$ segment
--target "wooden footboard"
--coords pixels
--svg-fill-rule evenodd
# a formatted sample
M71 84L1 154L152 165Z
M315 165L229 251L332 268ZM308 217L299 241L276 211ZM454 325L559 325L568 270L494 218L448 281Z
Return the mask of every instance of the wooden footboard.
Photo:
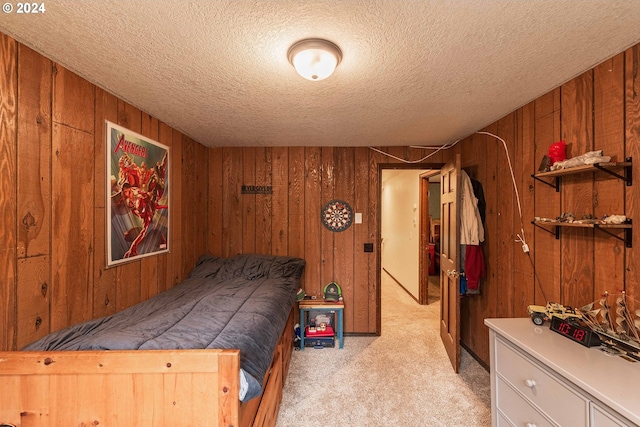
M40 426L46 427L73 426L156 426L163 427L171 425L212 426L239 426L239 350L172 350L142 351L127 351L22 352L0 352L0 422L23 427Z
M276 421L292 350L293 317L291 314L275 351L271 367L265 378L262 395L242 404L239 399L240 350L165 350L0 352L0 423L24 427L113 427L164 427L168 426L273 427Z

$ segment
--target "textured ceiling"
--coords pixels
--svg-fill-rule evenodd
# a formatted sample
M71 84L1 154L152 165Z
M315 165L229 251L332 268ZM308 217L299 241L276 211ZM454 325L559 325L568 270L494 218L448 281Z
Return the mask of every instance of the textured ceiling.
M282 145L345 146L428 145L446 143L467 136L615 54L640 41L640 0L405 0L278 1L144 0L111 1L67 0L45 0L46 13L26 15L14 12L0 15L0 30L198 141L209 146L275 146ZM298 76L287 60L287 48L298 40L311 37L325 38L339 45L344 56L334 75L322 82L310 82Z

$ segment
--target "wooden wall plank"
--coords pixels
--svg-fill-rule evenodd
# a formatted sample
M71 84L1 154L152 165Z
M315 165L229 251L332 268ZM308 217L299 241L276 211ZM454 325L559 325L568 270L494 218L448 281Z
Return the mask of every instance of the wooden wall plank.
M506 148L501 141L489 138L488 144L495 145L497 152L496 172L498 219L497 229L498 243L497 249L500 254L500 263L496 266L498 293L501 297L497 299L497 312L502 317L513 317L514 285L514 258L516 249L521 252L520 245L516 245L515 237L519 229L514 227L513 217L516 209L514 188L507 156L506 149L511 157L515 151L515 114L511 113L498 121L497 134L506 142Z
M366 183L369 177L369 161L368 154L370 150L366 147L359 147L354 149L354 190L352 206L354 213L362 214L362 223L358 224L354 222L352 226L354 230L353 257L353 288L352 301L353 332L369 333L369 312L370 308L368 304L369 279L371 264L375 264L375 252L364 253L364 243L372 243L376 240L369 238L368 216L369 200L369 186L363 186L361 191L357 191L358 183Z
M594 293L593 284L593 275L595 258L594 249L594 232L586 229L566 228L562 230L561 249L562 269L560 302L569 305L578 305L590 302ZM593 149L593 124L592 120L593 102L593 71L588 71L561 86L562 105L561 120L561 135L568 145L567 156L572 157L583 154ZM561 192L561 212L572 212L579 218L586 214L593 214L594 205L593 200L594 188L593 177L588 174L563 176Z
M91 319L93 314L93 272L94 192L94 125L95 89L93 85L59 65L54 65L52 112L53 121L52 144L52 241L56 243L56 251L52 251L51 329L55 330L68 325Z
M100 317L115 313L116 309L117 287L116 268L107 269L106 241L107 231L106 207L107 199L105 179L107 175L106 156L107 143L106 138L106 120L116 123L118 112L118 101L116 97L101 89L96 87L95 116L95 125L94 154L95 160L94 195L95 199L94 220L94 260L93 317Z
M209 180L209 192L207 197L208 213L208 230L207 247L210 254L217 256L222 256L223 252L222 244L223 226L223 181L222 148L211 148L208 150Z
M624 54L620 54L608 60L594 68L593 76L594 94L594 150L603 150L604 155L611 156L614 161L624 161L624 128L618 124L624 122ZM590 301L596 301L606 291L614 292L624 288L624 257L625 247L622 241L611 238L608 234L601 232L596 232L594 238L594 292L590 297ZM594 174L594 215L599 218L608 215L625 213L625 185L621 180L613 179L607 174ZM624 233L618 232L618 237L622 238Z
M305 258L305 208L304 204L305 198L305 167L305 147L289 147L288 152L289 165L288 170L288 213L287 217L288 231L287 235L288 241L289 254L296 257Z
M332 280L337 282L341 287L344 303L344 329L354 331L354 313L357 306L354 300L354 247L355 225L353 224L344 231L333 233L334 247L330 248L333 258L333 279L326 280L325 284ZM353 147L336 147L334 151L334 198L345 201L353 208L355 197L355 166L354 162L355 152Z
M54 64L53 73L54 71L54 95L52 101L52 121L69 127L78 130L93 133L94 127L94 115L89 113L94 112L94 91L95 87L89 82L85 80L58 64Z
M19 349L51 332L50 325L49 291L50 277L50 258L45 256L18 259L18 264L17 327L17 337L16 348Z
M182 239L181 243L182 269L183 278L188 272L187 266L191 266L195 265L195 261L199 254L199 245L198 230L201 230L206 224L201 221L198 215L201 211L197 198L198 194L196 190L201 185L198 181L198 167L201 166L197 158L196 147L194 141L184 135L182 149L182 168L183 172L190 171L182 176L182 184L189 188L193 188L195 191L183 192L180 202L181 208L181 234L192 236L191 240Z
M640 44L625 51L625 139L625 157L632 157L635 161L631 169L635 177L640 176ZM637 301L640 300L640 249L640 233L634 229L633 242L633 249L626 251L625 270L625 288L629 296ZM640 185L636 178L634 184L626 189L626 215L630 218L638 218L636 212L640 212Z
M52 191L54 195L52 211L52 240L57 248L52 253L51 326L52 330L91 319L93 312L93 256L92 251L94 227L93 217L94 203L93 193L94 187L94 160L93 134L53 122L52 143L53 159L52 168ZM93 110L85 112L93 117ZM71 86L69 77L65 86ZM84 95L92 97L93 93ZM56 96L61 96L59 90Z
M16 160L17 152L17 84L17 64L16 60L17 48L16 42L0 32L0 58L1 62L0 77L0 183L3 189L0 193L0 233L3 237L0 243L0 269L4 272L3 278L0 282L0 322L2 326L0 334L0 348L7 349L14 349L16 344L16 307L17 253L16 249L17 243L17 176L18 172Z
M255 247L257 253L268 254L272 251L273 204L273 195L257 194L255 197L257 206L256 211L256 222ZM272 179L272 148L267 148L261 147L256 150L256 185L261 186L271 186L273 182Z
M181 206L186 207L182 209L182 232L192 239L182 239L182 277L186 276L193 267L200 256L205 252L204 248L207 224L204 220L206 216L206 208L202 202L206 197L201 183L206 181L208 169L206 162L208 157L199 149L200 145L190 138L184 136L182 154L182 168L184 174L182 178L182 201Z
M533 253L536 275L535 298L534 303L543 305L550 301L560 301L560 243L549 230L536 227L534 231L534 244L536 249ZM536 170L544 155L548 154L549 145L560 140L559 118L560 114L556 101L560 96L560 91L556 90L534 101L535 115L535 151L534 158L536 162ZM553 188L535 180L534 184L535 204L535 216L549 218L555 218L560 215L560 194Z
M273 147L272 152L272 179L271 184L273 188L271 224L271 253L274 255L287 255L289 252L288 242L289 206L289 181L288 177L289 173L289 164L288 151L287 147Z
M256 253L256 238L257 234L256 227L257 215L256 210L262 208L256 204L256 194L241 194L242 212L242 250L246 253ZM252 148L243 148L242 152L243 170L242 185L252 186L257 185L256 180L256 149Z
M389 154L386 161L389 163L402 163L402 160L409 160L410 154L408 147L398 146L390 146L383 149L383 151Z
M18 249L18 258L50 254L50 215L51 183L50 179L51 133L52 62L23 45L18 45L18 78L17 133L19 142L17 146L18 166Z
M504 184L497 181L498 156L498 151L502 148L488 136L483 135L484 141L484 150L486 162L484 176L485 182L483 185L485 194L486 208L485 237L484 253L485 257L490 258L498 256L499 252L498 217L499 210L498 199L498 186ZM486 273L487 286L486 293L489 303L490 311L486 314L493 316L497 314L499 293L498 284L498 265L488 265ZM484 131L494 134L498 133L497 126L497 122L484 129Z
M323 199L322 190L322 149L318 147L307 147L305 150L305 193L304 204L305 208L304 249L306 263L305 270L305 290L308 295L313 295L320 296L322 288L322 265L323 261L321 240L323 227L320 220L320 211ZM312 220L315 217L317 221Z
M318 219L319 218L322 208L329 202L335 198L335 179L336 167L333 147L322 147L321 152L321 205L314 208ZM322 296L322 291L325 285L334 280L339 282L341 278L335 277L334 264L335 233L322 226L320 235L321 251L321 268L320 283L318 283L318 295Z
M242 252L242 218L239 214L241 207L241 198L242 172L241 168L242 162L242 148L224 148L222 154L223 173L222 204L224 208L222 220L222 255L226 257L234 256Z
M195 155L197 160L195 173L196 181L195 188L193 189L195 206L193 210L193 225L191 232L195 242L193 256L183 267L186 269L185 273L185 277L191 270L199 258L199 257L208 252L207 246L208 226L207 219L208 206L205 202L207 199L209 178L208 177L209 173L208 160L208 149L204 146L191 139L195 149Z
M169 158L171 176L170 181L169 196L171 209L169 222L172 228L169 231L171 243L169 249L171 252L171 275L169 286L170 288L179 283L183 279L182 244L183 239L189 240L190 236L184 236L182 233L182 213L183 207L181 203L182 197L182 193L190 190L187 188L183 190L183 173L189 173L183 169L182 165L183 135L178 131L173 129L172 136L172 144L170 150L170 160Z
M520 200L520 210L514 209L514 228L520 226L520 234L525 240L529 248L528 254L523 251L521 245L517 244L515 249L516 255L514 261L514 290L513 313L514 317L524 317L528 315L527 306L535 300L535 284L532 252L535 251L534 228L530 220L535 216L534 181L531 175L535 173L537 160L535 156L535 106L533 102L526 105L518 111L518 118L516 144L516 149L512 156Z

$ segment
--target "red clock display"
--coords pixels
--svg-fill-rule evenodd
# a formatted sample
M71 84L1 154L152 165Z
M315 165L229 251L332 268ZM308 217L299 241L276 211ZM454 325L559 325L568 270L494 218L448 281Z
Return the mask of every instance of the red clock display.
M601 344L599 337L594 332L587 328L579 325L570 323L555 317L551 319L550 329L587 347L597 346Z
M586 333L584 330L575 328L567 323L563 323L558 326L558 332L566 335L570 335L574 339L579 341L583 341L586 335Z

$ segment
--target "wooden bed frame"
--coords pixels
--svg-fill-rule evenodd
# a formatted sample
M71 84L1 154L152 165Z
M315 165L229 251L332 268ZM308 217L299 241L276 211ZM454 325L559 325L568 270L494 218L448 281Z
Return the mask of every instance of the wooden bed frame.
M122 426L162 427L173 426L215 426L228 427L275 426L293 346L293 310L276 347L272 364L265 377L262 395L246 402L239 402L240 350L165 350L0 352L0 423L24 427L53 427L66 426L99 427Z

